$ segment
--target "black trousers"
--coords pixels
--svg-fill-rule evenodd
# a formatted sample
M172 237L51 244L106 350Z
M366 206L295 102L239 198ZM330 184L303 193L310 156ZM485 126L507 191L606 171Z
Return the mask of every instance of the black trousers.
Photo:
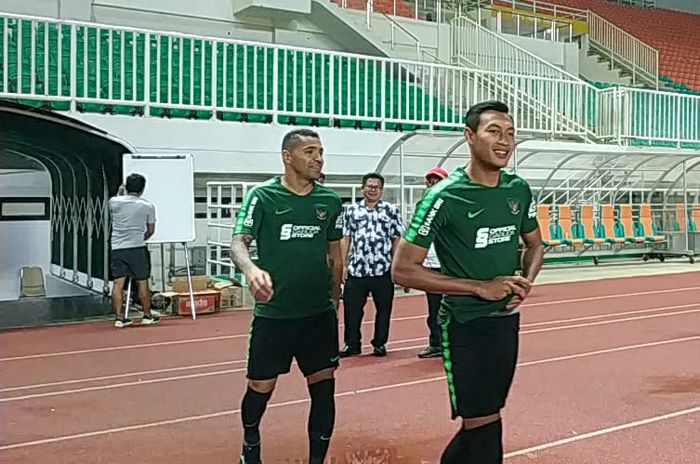
M361 278L348 276L344 288L343 295L344 317L344 336L346 345L355 348L361 348L361 327L364 314L364 309L369 295L371 292L376 310L374 330L374 337L370 342L375 348L387 344L394 296L394 285L389 272L382 276Z
M428 312L427 323L429 330L429 345L432 347L441 348L441 331L438 322L438 314L442 300L442 295L433 293L426 292L426 296L428 307Z

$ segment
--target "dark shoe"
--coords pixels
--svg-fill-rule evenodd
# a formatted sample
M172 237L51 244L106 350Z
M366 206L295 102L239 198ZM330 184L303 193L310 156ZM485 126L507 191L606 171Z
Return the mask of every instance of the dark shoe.
M260 442L256 445L248 445L244 443L242 447L242 450L239 463L242 464L261 464L260 455Z
M152 315L144 315L141 321L141 324L148 325L156 324L160 322L160 318L157 316L150 314Z
M340 350L339 354L341 358L357 355L361 354L361 349L359 348L351 347L350 345L346 345Z
M419 359L420 358L428 358L437 357L442 355L442 348L433 346L429 346L425 348L418 354Z
M385 347L384 345L380 345L382 346L374 347L373 354L374 356L381 357L386 356L387 352Z

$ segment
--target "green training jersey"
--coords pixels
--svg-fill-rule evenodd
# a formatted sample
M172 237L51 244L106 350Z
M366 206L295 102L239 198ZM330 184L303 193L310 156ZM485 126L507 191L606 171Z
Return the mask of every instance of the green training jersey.
M334 309L332 294L332 273L327 260L328 241L340 240L342 236L342 203L340 197L332 190L316 182L310 194L300 196L290 191L281 184L281 177L277 176L249 191L244 200L236 221L234 233L250 235L255 239L257 256L254 261L258 267L269 273L272 281L273 297L268 303L256 301L253 315L274 318L299 318Z
M531 232L537 228L536 209L528 183L518 176L502 170L497 187L488 187L471 181L463 168L458 168L449 177L432 187L424 194L404 236L407 241L427 249L434 242L436 254L441 264L442 273L449 276L477 280L490 280L499 276L512 276L520 268L519 239L521 234ZM488 301L474 296L458 295L444 295L440 313L442 319L449 314L461 323L482 316L506 313L504 308L513 295L498 301Z

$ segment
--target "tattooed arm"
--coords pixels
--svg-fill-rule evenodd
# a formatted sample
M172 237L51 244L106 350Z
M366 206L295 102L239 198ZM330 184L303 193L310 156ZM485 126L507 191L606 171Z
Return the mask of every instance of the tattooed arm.
M269 302L273 294L272 282L269 274L261 269L252 262L249 252L249 246L253 239L252 235L241 234L237 234L233 236L231 247L231 258L233 263L244 274L252 294L257 301Z
M341 290L341 284L343 280L343 259L341 255L341 241L332 241L328 243L329 264L332 272L333 282L332 290L333 300L337 311L339 308L339 302Z

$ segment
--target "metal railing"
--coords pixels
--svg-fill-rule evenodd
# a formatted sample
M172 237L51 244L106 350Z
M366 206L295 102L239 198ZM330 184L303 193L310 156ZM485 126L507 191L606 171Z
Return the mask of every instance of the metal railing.
M490 42L492 33L474 29L479 46L455 45L463 52L456 65L393 59L130 28L20 16L0 15L0 97L14 100L40 102L58 110L102 112L249 121L365 127L392 130L400 125L405 129L453 130L463 127L463 115L474 102L497 98L510 104L519 132L569 138L605 139L645 143L700 144L700 96L636 89L598 90L552 65L547 66L523 50L507 54Z
M487 75L489 79L487 85L507 95L513 95L517 101L516 108L521 111L521 116L561 126L585 138L590 138L594 136L588 125L587 110L591 98L595 93L594 88L584 81L508 41L469 18L461 17L453 19L451 26L453 61L464 66L483 68L495 72ZM532 86L526 80L512 79L505 76L505 71L523 76L536 75L552 79L547 82L540 81L540 85Z
M590 43L602 53L609 57L613 64L618 63L629 69L632 75L633 85L641 81L650 83L658 87L659 69L659 54L657 50L616 25L593 12L588 11L588 18Z
M617 105L618 111L616 115L618 119L614 125L619 128L618 141L631 140L646 144L661 143L678 147L700 149L700 95L679 94L651 90L622 88L617 91L619 95Z
M535 14L514 10L504 11L501 9L493 9L487 7L478 9L477 21L481 24L482 10L491 11L490 16L495 17L496 27L496 32L510 34L555 42L572 42L574 34L574 27L572 22L567 19L559 19L555 17L548 19Z
M592 11L579 9L536 0L415 0L415 19L419 18L419 11L423 12L421 17L425 19L427 10L434 9L431 19L438 22L448 22L457 17L462 17L476 8L480 20L482 9L487 9L496 16L498 32L502 31L504 14L512 15L516 35L521 35L521 24L531 22L535 31L540 29L538 22L547 25L543 30L544 38L550 40L571 40L573 33L573 22L587 23L590 42L595 49L609 58L613 64L617 64L630 70L633 83L646 82L650 83L658 88L659 68L659 55L658 50ZM398 0L393 0L393 12L387 14L396 14ZM370 6L373 2L368 1L368 19L371 12Z
M517 94L508 94L507 88L484 85L497 73L467 67L383 58L146 30L76 22L3 15L0 19L3 74L0 80L0 97L49 101L62 109L190 117L203 117L264 122L270 121L311 123L316 118L321 124L346 123L366 124L384 129L391 123L431 129L463 127L462 118L468 107L479 99L496 98L508 100L516 109L519 105ZM520 131L568 136L581 135L582 118L573 126L559 124L558 119L529 116L517 120ZM548 96L555 95L557 86L574 84L559 83L549 77L527 76L499 72L499 78L544 90Z
M452 54L455 59L463 59L477 67L492 71L505 72L521 75L531 75L576 82L583 82L581 78L567 72L523 48L518 46L469 18L464 16L456 18L451 22Z

